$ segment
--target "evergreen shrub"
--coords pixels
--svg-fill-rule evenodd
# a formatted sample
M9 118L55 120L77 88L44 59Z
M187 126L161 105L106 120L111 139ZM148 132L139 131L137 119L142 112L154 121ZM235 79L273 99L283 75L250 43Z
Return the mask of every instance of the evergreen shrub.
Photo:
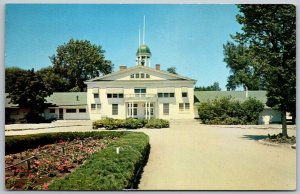
M229 97L224 97L222 98L217 98L211 101L200 103L198 110L199 117L204 124L215 124L226 125L249 124L258 124L259 118L259 112L263 111L264 107L263 103L256 99L250 98L243 102L242 103Z

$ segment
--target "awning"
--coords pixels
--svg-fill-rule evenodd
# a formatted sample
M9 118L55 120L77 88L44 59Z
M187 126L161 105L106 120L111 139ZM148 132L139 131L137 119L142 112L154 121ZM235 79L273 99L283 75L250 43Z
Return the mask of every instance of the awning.
M188 92L188 87L182 87L182 92Z
M106 91L106 93L116 94L117 93L123 93L123 91L124 93L123 88L107 88Z
M158 88L157 91L159 93L175 93L175 88L173 87L168 87L166 88Z
M93 88L92 93L94 94L98 94L99 92L99 88Z

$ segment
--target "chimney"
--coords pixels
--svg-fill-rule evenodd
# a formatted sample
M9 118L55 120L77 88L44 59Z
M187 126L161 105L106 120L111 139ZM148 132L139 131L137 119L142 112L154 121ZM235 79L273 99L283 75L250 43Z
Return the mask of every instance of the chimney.
M123 71L127 69L127 66L121 65L120 67L119 65L120 71Z
M156 64L156 70L160 70L160 64Z

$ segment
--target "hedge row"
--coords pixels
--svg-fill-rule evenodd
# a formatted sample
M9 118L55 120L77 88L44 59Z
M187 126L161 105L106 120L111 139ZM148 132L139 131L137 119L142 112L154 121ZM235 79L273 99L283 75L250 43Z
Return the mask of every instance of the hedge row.
M144 165L149 153L150 148L149 141L149 137L143 133L139 132L127 132L119 139L109 144L107 148L94 154L86 160L86 162L75 171L62 179L55 179L49 186L49 190L119 190L131 188L136 174L140 168L140 167ZM120 147L120 154L116 153L116 147Z
M120 137L122 136L126 133L124 132L108 131L104 131L100 133L98 132L71 132L49 133L45 133L29 135L11 136L6 136L5 139L5 154L11 154L21 152L28 149L31 149L48 144L51 144L59 141L60 140L72 140L76 138L85 139L83 138L92 137L102 139L102 138L107 137L111 138L114 137Z
M134 129L146 127L147 128L168 128L169 126L169 121L161 119L152 119L148 120L144 119L138 119L132 118L122 119L104 118L105 119L98 120L93 122L93 129L104 128L108 130L119 129L119 128Z
M259 118L259 112L263 111L264 107L263 103L258 100L253 98L249 98L242 103L229 97L224 97L222 98L218 98L211 101L200 104L198 111L199 117L204 124L227 124L231 125L238 124L258 124Z

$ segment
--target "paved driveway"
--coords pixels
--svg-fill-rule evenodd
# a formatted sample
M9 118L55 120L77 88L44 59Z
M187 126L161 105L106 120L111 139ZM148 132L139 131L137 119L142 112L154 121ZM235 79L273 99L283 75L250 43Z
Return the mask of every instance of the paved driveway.
M296 151L287 147L276 147L263 145L254 140L265 137L268 133L275 134L280 132L280 125L258 126L213 126L201 125L194 120L184 120L180 121L172 121L169 129L144 129L136 131L142 131L150 136L151 151L148 162L144 169L139 187L139 189L148 190L236 190L244 189L249 190L266 190L295 189L296 185ZM92 131L91 126L91 121L61 121L49 124L6 125L5 135L17 135L38 133L68 131ZM296 129L288 131L289 135L296 135ZM21 128L26 130L20 131Z
M252 129L255 127L247 126L240 127L234 126L213 126L201 125L195 121L173 122L170 129L142 130L150 136L151 150L148 162L144 169L140 184L138 189L145 190L246 190L276 190L287 189L291 190L296 188L296 150L286 147L278 147L263 145L255 140L263 137L269 133L272 134L279 133L280 129L270 129L264 126L258 126L262 129ZM295 135L296 130L289 130L289 135ZM275 128L280 128L280 126L275 126Z

